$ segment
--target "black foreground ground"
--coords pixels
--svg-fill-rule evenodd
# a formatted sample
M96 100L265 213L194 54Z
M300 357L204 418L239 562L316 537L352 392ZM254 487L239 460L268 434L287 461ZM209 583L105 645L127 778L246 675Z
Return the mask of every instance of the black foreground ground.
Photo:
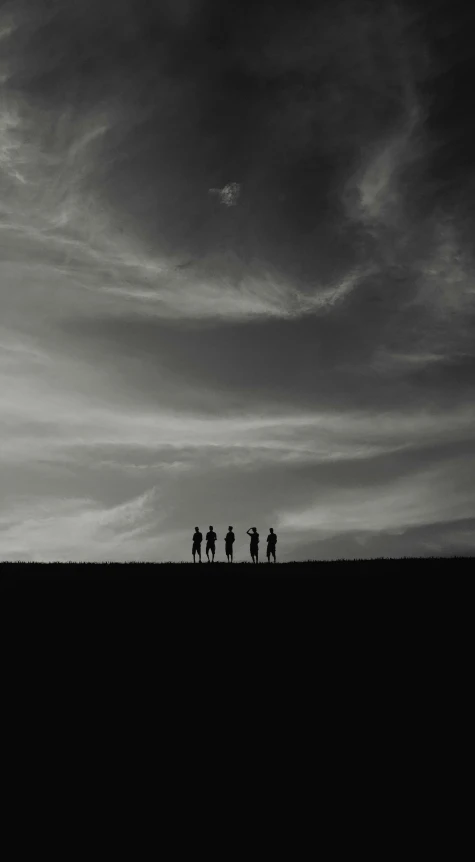
M407 687L411 678L414 696L431 674L439 680L459 677L467 656L472 654L474 557L446 558L414 558L274 564L136 564L0 564L0 630L6 634L6 653L13 664L20 649L27 649L27 661L33 663L49 643L51 667L66 663L64 680L90 656L88 672L106 682L113 669L121 678L140 677L151 697L156 697L167 673L178 681L193 676L194 685L205 677L213 678L213 691L218 693L246 670L242 681L254 678L261 687L272 674L295 681L305 675L301 690L313 697L326 674L340 688L350 672L358 692L363 676L370 674L372 696L378 697L383 686L394 688L395 670L404 664L404 672L396 677ZM361 695L355 692L350 712L361 708Z
M283 612L292 607L302 615L319 613L324 608L352 614L358 608L362 614L370 614L373 607L380 616L385 608L387 613L419 611L425 619L437 602L447 610L452 605L461 609L467 606L475 569L473 557L414 558L273 563L182 563L0 563L0 589L5 598L42 599L61 602L66 596L87 602L89 607L100 601L136 603L144 613L162 613L175 607L193 614L199 609L209 616L215 607L222 617L225 606L231 612L240 607L247 614L275 605Z
M351 582L370 578L372 582L400 581L410 579L413 584L420 579L472 574L475 568L475 557L383 558L364 560L352 560L291 562L274 564L263 561L257 564L239 562L231 564L224 562L194 564L186 562L142 563L131 562L125 563L0 563L0 585L4 588L17 588L22 585L39 586L50 583L68 585L73 583L126 582L146 584L151 590L165 579L181 580L202 585L210 580L249 579L293 580L302 578L316 582L328 581Z

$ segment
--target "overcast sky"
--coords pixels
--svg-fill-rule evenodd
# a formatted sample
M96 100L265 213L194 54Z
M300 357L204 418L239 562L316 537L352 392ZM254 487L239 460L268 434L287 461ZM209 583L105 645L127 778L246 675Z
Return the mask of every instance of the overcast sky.
M223 538L229 523L235 527L237 560L249 558L247 528L256 525L263 539L275 527L280 560L475 553L475 349L474 342L475 128L473 120L473 19L459 2L406 3L191 0L15 0L0 7L0 558L39 560L178 560L191 558L191 533L212 524L218 536L218 558L224 558Z

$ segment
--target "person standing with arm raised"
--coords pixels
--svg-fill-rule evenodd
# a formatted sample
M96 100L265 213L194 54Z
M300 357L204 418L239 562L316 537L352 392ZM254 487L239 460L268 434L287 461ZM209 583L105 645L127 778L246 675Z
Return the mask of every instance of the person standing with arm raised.
M256 526L248 529L247 533L250 537L250 549L251 557L253 562L258 563L258 555L259 535Z

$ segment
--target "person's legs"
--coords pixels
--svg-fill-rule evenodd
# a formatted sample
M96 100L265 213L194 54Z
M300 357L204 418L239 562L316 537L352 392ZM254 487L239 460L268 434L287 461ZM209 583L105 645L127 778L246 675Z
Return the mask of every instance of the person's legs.
M211 549L212 555L212 561L214 564L215 552L215 546L213 545Z

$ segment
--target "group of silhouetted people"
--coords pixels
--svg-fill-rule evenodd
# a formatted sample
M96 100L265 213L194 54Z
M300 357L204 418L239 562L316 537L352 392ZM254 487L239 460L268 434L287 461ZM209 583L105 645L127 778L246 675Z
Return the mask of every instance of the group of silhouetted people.
M259 551L259 534L256 527L252 527L246 532L250 537L250 551L252 562L258 563ZM215 556L217 536L212 526L210 526L206 538L206 555L209 562L214 562ZM203 536L198 527L195 527L192 548L193 562L196 562L196 555L201 564L201 545L203 540ZM267 538L267 560L271 563L271 556L276 563L276 550L277 536L272 528L269 528L269 534ZM233 531L233 527L229 526L228 531L225 537L225 551L228 562L233 562L233 547L235 540L235 535Z

